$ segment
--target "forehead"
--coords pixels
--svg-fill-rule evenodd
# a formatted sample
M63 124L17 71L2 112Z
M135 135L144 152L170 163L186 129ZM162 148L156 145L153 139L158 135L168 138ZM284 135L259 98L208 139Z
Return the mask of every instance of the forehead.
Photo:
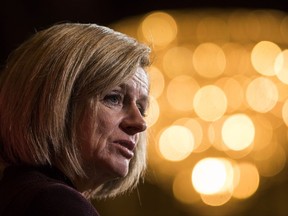
M132 77L121 84L118 86L122 89L125 89L125 91L130 92L138 92L137 94L145 96L148 96L149 90L149 83L148 76L146 72L143 68L139 67L138 67Z
M142 89L148 92L149 87L149 83L148 76L146 72L143 68L139 67L137 67L136 71L132 78L133 83L135 84L137 88L144 88Z

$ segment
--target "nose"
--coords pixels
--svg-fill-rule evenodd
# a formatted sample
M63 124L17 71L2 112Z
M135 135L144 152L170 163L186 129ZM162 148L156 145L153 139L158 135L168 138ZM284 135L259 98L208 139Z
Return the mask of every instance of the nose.
M126 113L120 124L121 129L127 133L127 134L132 135L145 131L147 129L147 125L145 120L143 116L141 114L137 106L135 105L129 108Z

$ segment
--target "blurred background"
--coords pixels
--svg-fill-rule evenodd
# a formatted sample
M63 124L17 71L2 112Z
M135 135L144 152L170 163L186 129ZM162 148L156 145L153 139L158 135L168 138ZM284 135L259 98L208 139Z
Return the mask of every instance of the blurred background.
M151 78L151 104L148 117L149 131L148 159L149 163L146 180L132 193L110 200L92 201L102 216L140 216L145 215L158 216L186 216L190 215L209 216L267 215L280 216L288 215L288 171L287 167L288 143L288 10L282 1L227 1L223 0L179 1L124 0L120 1L104 0L57 0L44 1L28 0L5 0L0 2L0 58L2 66L10 52L36 31L59 22L86 22L106 25L136 38L152 47L152 65L148 72Z

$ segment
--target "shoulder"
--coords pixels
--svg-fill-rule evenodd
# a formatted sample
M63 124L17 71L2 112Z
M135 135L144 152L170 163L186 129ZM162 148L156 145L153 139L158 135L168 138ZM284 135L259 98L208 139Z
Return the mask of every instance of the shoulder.
M55 183L46 184L43 188L43 184L38 191L31 203L30 207L28 211L30 215L51 215L55 216L59 215L80 216L97 216L98 214L95 209L93 205L86 199L76 190L64 184L53 182Z
M69 181L67 181L56 169L37 169L33 167L11 167L5 171L4 176L0 183L0 208L15 212L13 215L19 215L19 212L29 212L25 215L34 216L52 216L50 215L57 216L99 216L93 205L78 192Z

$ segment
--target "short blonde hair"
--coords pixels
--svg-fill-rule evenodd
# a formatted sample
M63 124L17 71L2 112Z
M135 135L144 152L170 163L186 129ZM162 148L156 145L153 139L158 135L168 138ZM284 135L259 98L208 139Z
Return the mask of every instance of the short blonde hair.
M16 165L23 164L36 166L49 165L59 167L71 180L77 176L85 176L77 144L76 127L80 119L80 112L87 106L87 102L103 92L116 86L129 79L135 72L137 66L145 67L150 64L149 60L150 48L145 45L126 35L105 27L94 24L62 23L38 32L31 38L25 42L11 54L1 75L0 98L0 159L7 165ZM146 167L145 133L142 133L140 142L137 146L136 156L131 162L128 175L124 178L107 182L95 191L90 191L89 194L98 197L104 197L113 196L136 186Z

